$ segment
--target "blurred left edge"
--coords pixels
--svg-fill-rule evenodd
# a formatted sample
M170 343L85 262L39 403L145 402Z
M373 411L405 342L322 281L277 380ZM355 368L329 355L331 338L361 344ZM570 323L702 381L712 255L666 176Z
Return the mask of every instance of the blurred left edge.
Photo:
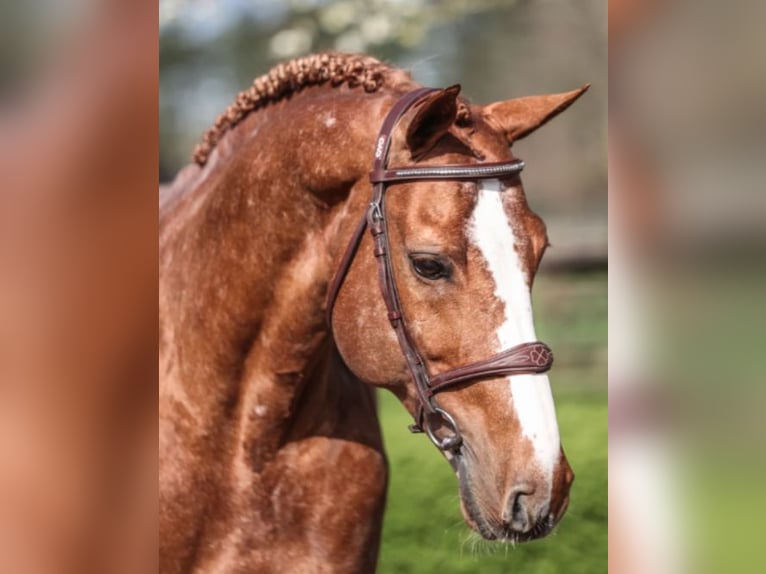
M157 5L122 0L53 2L53 1L4 2L0 8L0 572L125 573L157 570L157 397L156 393L157 311L158 38Z

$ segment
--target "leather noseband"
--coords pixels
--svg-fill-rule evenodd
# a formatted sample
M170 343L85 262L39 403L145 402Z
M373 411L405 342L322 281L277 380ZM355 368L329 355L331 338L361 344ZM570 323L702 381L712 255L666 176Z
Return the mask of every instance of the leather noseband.
M367 211L353 234L329 289L326 311L328 326L332 332L332 314L339 291L353 261L366 228L371 230L377 264L380 288L387 310L387 314L415 385L419 405L415 421L410 427L411 432L426 432L433 443L442 451L457 452L462 444L462 438L455 420L449 413L434 403L435 394L459 385L488 378L512 375L545 373L552 367L553 355L549 347L541 342L529 342L520 344L480 361L431 376L407 326L395 280L388 239L385 204L385 192L389 184L417 181L494 179L519 173L525 165L520 159L506 162L430 166L415 165L388 169L387 164L393 129L405 112L435 90L431 88L420 88L407 93L396 102L386 117L378 135L370 180L373 185L372 198ZM439 438L434 430L437 420L450 431L444 438Z

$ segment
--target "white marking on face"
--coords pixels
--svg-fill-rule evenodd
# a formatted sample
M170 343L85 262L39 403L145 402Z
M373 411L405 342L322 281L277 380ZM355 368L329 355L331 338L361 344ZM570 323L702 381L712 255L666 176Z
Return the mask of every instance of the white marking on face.
M329 114L325 116L324 121L324 125L329 128L335 125L336 123L336 118L332 115Z
M495 284L495 296L503 303L505 316L503 322L497 330L498 352L522 343L536 341L532 312L530 291L525 270L515 247L516 241L513 231L513 221L509 221L502 202L503 185L499 180L482 180L479 185L478 198L468 229L469 240L478 248L485 260ZM551 390L547 374L508 376L512 403L520 424L523 435L531 441L538 463L550 486L554 469L559 456L560 440Z

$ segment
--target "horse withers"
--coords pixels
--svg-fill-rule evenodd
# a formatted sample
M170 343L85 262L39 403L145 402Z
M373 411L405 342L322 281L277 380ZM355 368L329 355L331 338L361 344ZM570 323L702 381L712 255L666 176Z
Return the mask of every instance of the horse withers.
M419 90L408 74L365 56L325 53L289 61L259 78L222 114L195 151L195 163L185 168L160 198L160 556L162 572L371 572L376 564L387 483L387 469L373 393L376 386L393 392L442 451L459 478L462 511L468 524L487 539L522 541L547 535L564 514L573 475L561 448L547 371L551 361L544 344L536 343L529 292L547 241L544 222L528 208L511 145L571 105L586 89L477 106L462 99L456 86L442 90ZM378 204L380 220L369 204L379 189L386 201ZM422 177L391 175L417 169ZM375 155L379 173L369 180Z

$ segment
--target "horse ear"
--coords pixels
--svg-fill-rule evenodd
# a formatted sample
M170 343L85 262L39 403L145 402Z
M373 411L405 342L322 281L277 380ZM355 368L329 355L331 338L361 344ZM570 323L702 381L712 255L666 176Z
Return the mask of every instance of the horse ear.
M415 110L414 115L407 128L406 135L406 143L413 158L421 156L434 147L441 137L445 135L457 117L457 99L461 86L457 84L428 95L418 106Z
M482 113L485 120L494 128L504 134L509 144L528 135L565 110L589 89L590 83L580 88L566 93L531 96L493 103L485 106Z

